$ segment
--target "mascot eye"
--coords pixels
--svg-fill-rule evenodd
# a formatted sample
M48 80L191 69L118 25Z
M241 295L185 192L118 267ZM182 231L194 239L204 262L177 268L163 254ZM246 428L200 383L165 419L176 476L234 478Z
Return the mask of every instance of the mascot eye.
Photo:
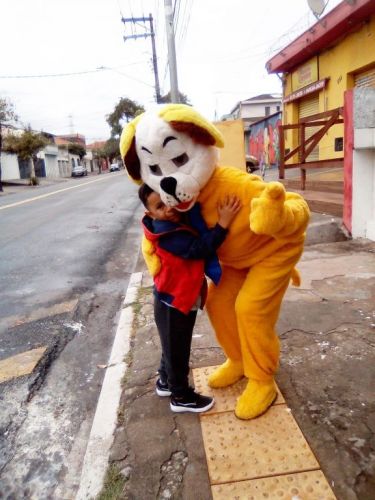
M184 153L172 159L172 162L176 165L174 166L180 167L186 164L189 160L188 154Z
M149 167L152 173L156 175L161 176L162 174L162 172L160 168L157 164L153 164L155 165L149 165Z

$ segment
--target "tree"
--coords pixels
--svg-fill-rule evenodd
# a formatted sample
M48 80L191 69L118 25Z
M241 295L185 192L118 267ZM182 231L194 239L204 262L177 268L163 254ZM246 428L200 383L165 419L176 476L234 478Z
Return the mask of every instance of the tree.
M187 96L179 91L178 93L179 95L179 103L190 105L191 105ZM160 97L160 103L171 103L172 101L171 96L171 92L169 92L165 95Z
M14 110L14 105L5 99L0 97L0 191L3 191L2 181L1 168L1 162L2 140L2 124L7 122L11 120L17 121L18 118Z
M84 146L80 144L76 143L69 143L67 146L68 151L71 155L72 154L78 155L81 160L86 154L86 150Z
M113 137L106 141L106 142L103 148L103 154L110 159L110 163L112 163L114 159L120 156L119 145L119 139Z
M8 152L16 154L20 158L31 162L31 167L30 184L38 184L36 177L34 160L38 152L47 145L49 141L41 134L32 131L30 125L24 131L22 135L18 136L10 133L4 140L4 149Z
M133 119L139 114L145 111L144 107L135 101L128 98L120 98L114 110L111 114L107 115L106 120L109 125L111 129L111 138L119 137L121 134L123 126L121 122L123 121L128 122Z

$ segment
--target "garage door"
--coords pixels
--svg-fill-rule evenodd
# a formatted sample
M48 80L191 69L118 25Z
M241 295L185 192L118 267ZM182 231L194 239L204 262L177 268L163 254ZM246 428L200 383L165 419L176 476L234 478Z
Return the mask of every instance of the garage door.
M300 100L299 103L299 119L308 117L319 113L319 95L318 93ZM319 145L317 145L310 154L305 161L314 161L319 160ZM308 139L310 137L316 132L320 130L320 127L309 127L305 129L305 139Z
M375 67L360 73L354 75L354 79L355 87L375 87Z

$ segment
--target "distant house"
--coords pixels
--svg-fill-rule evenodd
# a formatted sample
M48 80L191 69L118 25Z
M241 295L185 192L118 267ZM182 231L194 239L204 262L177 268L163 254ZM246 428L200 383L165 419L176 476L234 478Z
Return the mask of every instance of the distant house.
M222 121L233 120L242 120L243 124L244 145L244 149L246 161L246 168L251 170L259 164L263 164L269 166L277 163L279 154L277 142L277 127L280 122L282 101L281 94L261 94L237 103L230 113L222 117Z
M34 165L35 169L35 173L37 177L49 177L54 178L59 177L57 158L58 154L58 148L54 142L54 137L51 133L43 132L38 132L45 137L49 143L41 150L36 154L36 160ZM28 179L31 174L31 161L19 159L16 154L1 151L1 158L2 180L6 181L22 179ZM9 125L2 125L2 132L3 138L10 134L21 136L25 130Z
M276 113L280 111L282 105L281 94L261 94L239 102L236 105L231 111L229 115L232 119L242 119L244 122L244 126L245 130L251 124Z
M87 147L86 146L85 136L81 134L76 133L74 134L56 135L55 138L55 143L58 145L62 145L72 143L79 144L83 146L83 147Z
M57 135L53 138L55 143L58 147L58 168L60 177L71 177L71 172L73 167L82 163L79 155L70 153L68 150L68 145L73 143L74 144L78 144L86 148L85 136L81 134L76 133L74 134Z
M83 160L88 171L91 172L105 170L109 168L109 162L102 158L98 158L95 152L105 147L106 141L96 141L96 142L86 145L86 154Z
M77 134L58 136L43 131L39 133L48 139L49 143L43 149L38 152L35 164L35 172L37 177L46 177L51 178L66 177L70 177L73 166L80 164L81 161L78 155L69 153L67 146L71 143L75 143L80 144L85 147L85 138L82 134ZM11 154L1 151L1 157L2 179L4 181L30 178L31 173L31 165L29 161L19 159L16 154ZM2 125L2 131L3 137L10 133L20 135L25 131L10 125L6 126Z

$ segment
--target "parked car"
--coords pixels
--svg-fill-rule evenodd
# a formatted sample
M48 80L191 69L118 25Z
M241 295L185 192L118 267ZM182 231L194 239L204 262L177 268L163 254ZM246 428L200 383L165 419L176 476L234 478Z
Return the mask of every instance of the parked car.
M259 169L259 162L256 157L246 154L246 171L249 173L251 173Z
M77 165L73 167L72 170L71 176L73 177L82 176L86 176L87 174L87 170L85 166L83 165Z
M109 171L111 172L115 171L119 171L120 169L120 165L117 163L112 163L110 166Z

